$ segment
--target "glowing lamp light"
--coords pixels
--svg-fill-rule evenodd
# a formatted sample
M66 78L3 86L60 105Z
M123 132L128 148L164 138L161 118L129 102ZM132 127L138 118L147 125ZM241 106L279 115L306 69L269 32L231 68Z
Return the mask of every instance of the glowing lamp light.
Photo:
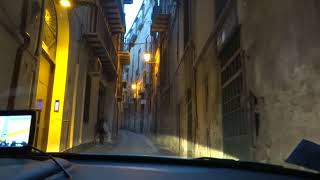
M144 58L145 62L149 62L151 59L151 54L149 53L144 53Z
M62 7L67 7L65 8L71 7L71 0L60 0L59 2Z
M137 85L136 84L132 84L131 87L132 90L136 90L137 89Z

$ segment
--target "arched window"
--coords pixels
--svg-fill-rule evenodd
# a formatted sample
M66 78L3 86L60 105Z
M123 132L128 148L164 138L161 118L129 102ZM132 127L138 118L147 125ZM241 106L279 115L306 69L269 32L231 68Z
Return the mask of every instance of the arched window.
M57 42L57 17L55 5L53 0L49 0L46 4L45 12L44 29L43 42L42 46L47 53L48 53L51 58L55 59L56 54Z

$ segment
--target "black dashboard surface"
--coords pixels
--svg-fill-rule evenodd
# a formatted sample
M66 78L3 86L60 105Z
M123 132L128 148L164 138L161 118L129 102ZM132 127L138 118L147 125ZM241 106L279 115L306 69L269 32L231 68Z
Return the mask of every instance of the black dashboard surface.
M114 158L107 158L96 156L90 158L90 156L83 158L77 157L79 158L70 158L67 160L61 158L57 158L58 162L70 173L73 179L90 179L88 180L103 179L111 180L126 179L138 180L145 179L153 179L158 180L163 179L167 180L180 179L184 180L189 179L207 180L222 179L258 179L262 180L283 179L320 179L316 174L302 173L292 170L284 171L277 169L272 169L272 166L261 171L257 171L259 167L256 170L254 164L251 164L252 168L247 169L229 167L228 164L220 164L211 165L205 162L201 165L201 161L195 161L175 160L160 158L137 157L133 158L128 157ZM28 159L22 158L6 158L2 157L0 160L0 179L66 179L66 177L56 164L52 160L48 160L33 158Z

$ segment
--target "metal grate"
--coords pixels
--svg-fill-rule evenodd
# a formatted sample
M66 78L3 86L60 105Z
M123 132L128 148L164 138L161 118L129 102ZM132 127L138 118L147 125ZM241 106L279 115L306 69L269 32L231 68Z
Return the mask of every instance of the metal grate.
M217 44L218 57L221 64L221 75L222 97L222 109L223 131L223 149L224 155L229 156L236 157L242 160L251 160L251 134L252 132L248 114L249 110L245 101L247 95L246 90L246 86L244 74L244 62L241 50L240 26L238 23L238 17L236 1L228 1L233 2L230 7L229 12L227 12L223 23L219 29L220 35Z
M224 66L221 76L222 83L224 84L224 85L228 83L228 81L232 80L233 76L238 75L236 74L240 73L242 66L240 53L236 53L234 58L236 59L232 59L230 63L228 65Z
M248 133L245 107L241 106L241 99L243 95L244 87L243 75L242 68L243 68L242 61L240 53L240 35L239 31L234 34L232 39L226 45L219 55L221 62L222 70L221 74L222 90L222 100L223 104L222 106L224 129L224 137L231 137L244 135Z
M43 42L47 47L48 52L51 57L51 58L55 58L57 42L57 17L55 5L54 1L50 0L46 3L45 12L44 25L43 29L44 31Z

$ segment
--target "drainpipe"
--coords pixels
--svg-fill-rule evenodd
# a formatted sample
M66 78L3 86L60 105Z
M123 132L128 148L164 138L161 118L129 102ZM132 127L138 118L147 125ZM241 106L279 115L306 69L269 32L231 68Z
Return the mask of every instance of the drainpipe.
M28 15L29 6L29 2L28 0L24 0L23 3L21 15L20 32L20 34L23 38L23 42L19 47L16 53L16 55L14 63L14 67L11 80L9 94L8 102L7 106L7 110L12 110L14 109L18 82L20 74L20 69L22 60L23 52L29 47L30 41L30 35L26 32Z

